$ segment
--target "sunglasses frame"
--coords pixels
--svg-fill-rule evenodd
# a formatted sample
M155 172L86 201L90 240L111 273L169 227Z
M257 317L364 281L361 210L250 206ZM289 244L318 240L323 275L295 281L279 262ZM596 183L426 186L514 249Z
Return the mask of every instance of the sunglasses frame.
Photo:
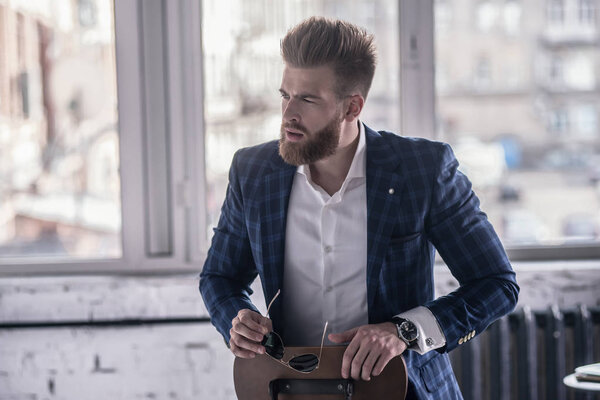
M307 374L311 373L319 368L324 342L326 332L328 325L328 321L326 321L324 326L320 348L319 355L308 353L293 356L289 361L284 361L283 357L285 354L285 346L282 339L280 335L273 331L266 335L265 334L265 338L269 335L275 335L279 340L281 344L282 348L282 358L278 359L267 352L265 352L269 357L283 365L291 369L296 372ZM293 367L289 364L292 360L298 357L306 356L307 355L311 355L317 357L317 364L314 368L309 371L302 371L297 369ZM270 309L275 299L281 294L279 289L269 304L267 310L267 315L269 316Z

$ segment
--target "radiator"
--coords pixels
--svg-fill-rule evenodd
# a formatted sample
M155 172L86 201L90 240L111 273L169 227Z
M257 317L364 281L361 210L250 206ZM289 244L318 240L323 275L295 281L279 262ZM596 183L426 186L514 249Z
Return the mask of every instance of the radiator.
M465 400L506 400L510 399L521 400L585 400L589 399L600 400L600 392L588 393L566 387L563 383L563 377L573 372L574 367L600 361L600 308L589 309L583 306L573 309L560 310L556 305L545 310L533 311L526 306L495 322L482 334L451 352L450 356L454 370Z

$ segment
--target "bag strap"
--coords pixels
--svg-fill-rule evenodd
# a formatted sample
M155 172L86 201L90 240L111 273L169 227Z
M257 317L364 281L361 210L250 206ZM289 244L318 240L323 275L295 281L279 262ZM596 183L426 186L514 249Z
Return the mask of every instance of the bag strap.
M269 392L271 400L278 400L278 393L287 394L308 394L312 395L323 394L343 394L346 400L351 400L354 390L353 381L350 379L276 379L269 382Z

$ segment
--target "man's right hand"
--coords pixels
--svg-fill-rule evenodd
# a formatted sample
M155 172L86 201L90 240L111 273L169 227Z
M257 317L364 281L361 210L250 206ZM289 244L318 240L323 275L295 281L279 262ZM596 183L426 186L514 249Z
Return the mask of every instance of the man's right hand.
M253 358L258 354L265 354L265 348L261 344L264 335L272 331L272 321L258 313L249 309L242 309L232 321L232 327L230 331L230 342L229 340L230 349L235 356L242 358Z

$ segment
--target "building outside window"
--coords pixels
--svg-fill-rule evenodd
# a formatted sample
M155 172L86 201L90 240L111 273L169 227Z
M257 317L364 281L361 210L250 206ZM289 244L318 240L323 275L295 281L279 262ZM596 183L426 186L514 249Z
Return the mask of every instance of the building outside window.
M115 258L122 254L119 162L118 147L114 20L113 2L109 0L5 0L0 2L0 258L52 259Z
M600 244L600 189L594 180L585 178L594 174L594 161L600 152L600 133L596 122L600 107L596 81L600 52L586 41L572 41L580 32L569 16L569 29L548 33L547 27L567 21L566 1L553 0L521 1L440 1L435 1L436 32L435 43L437 90L437 137L451 144L481 199L485 210L507 246L555 246L574 242ZM277 138L281 119L276 91L281 75L279 41L286 29L309 15L328 15L347 19L372 31L378 40L380 59L373 90L361 119L375 128L390 129L407 136L420 136L421 132L401 132L397 119L400 91L394 77L399 73L393 36L398 34L395 1L356 1L350 9L364 12L353 13L333 2L258 2L260 12L226 2L206 1L205 5L204 38L206 88L205 97L207 160L208 232L216 224L226 187L229 164L235 149ZM599 236L572 235L579 220L573 217L583 210L588 214ZM216 89L217 82L226 82L229 87L221 92ZM527 30L520 30L521 20L529 21ZM228 24L217 16L232 15Z
M597 24L598 0L579 0L578 10L579 20L582 24L586 24L596 26Z
M497 2L490 0L483 0L485 1L480 1L476 4L474 4L474 9L476 13L476 26L480 31L485 32L492 30L496 25L500 16L500 11Z
M452 145L465 172L470 176L484 209L507 247L590 245L600 245L600 190L598 166L600 162L600 88L598 84L600 69L600 49L597 45L597 36L590 36L589 25L577 19L576 6L580 4L580 13L587 22L595 11L595 2L551 0L521 2L521 18L528 22L517 38L504 35L497 30L465 32L466 27L479 25L454 26L435 33L436 68L444 72L444 86L437 87L437 105L438 137ZM467 19L473 9L479 9L489 2L472 1L454 2L453 13ZM475 71L473 80L466 79L465 71ZM558 25L565 27L551 32L546 28ZM509 86L510 75L517 76ZM488 57L481 59L482 48Z
M521 27L521 20L522 6L520 0L510 0L505 3L503 10L503 19L504 27L506 34L511 35L516 35L520 33Z
M564 5L565 0L547 0L546 5L546 16L549 24L554 25L560 25L564 23L565 17L565 3Z
M279 87L283 68L279 47L280 41L289 27L310 16L319 15L346 19L363 27L375 34L379 53L377 72L369 96L362 120L375 129L385 129L399 131L400 123L399 113L400 105L398 26L397 2L390 0L367 0L353 1L350 8L343 2L333 2L324 0L283 2L279 0L264 0L249 2L240 0L224 1L206 0L204 4L203 36L204 40L205 96L206 154L208 234L208 238L212 237L212 227L216 225L228 182L228 171L234 152L240 148L279 138L281 119Z

